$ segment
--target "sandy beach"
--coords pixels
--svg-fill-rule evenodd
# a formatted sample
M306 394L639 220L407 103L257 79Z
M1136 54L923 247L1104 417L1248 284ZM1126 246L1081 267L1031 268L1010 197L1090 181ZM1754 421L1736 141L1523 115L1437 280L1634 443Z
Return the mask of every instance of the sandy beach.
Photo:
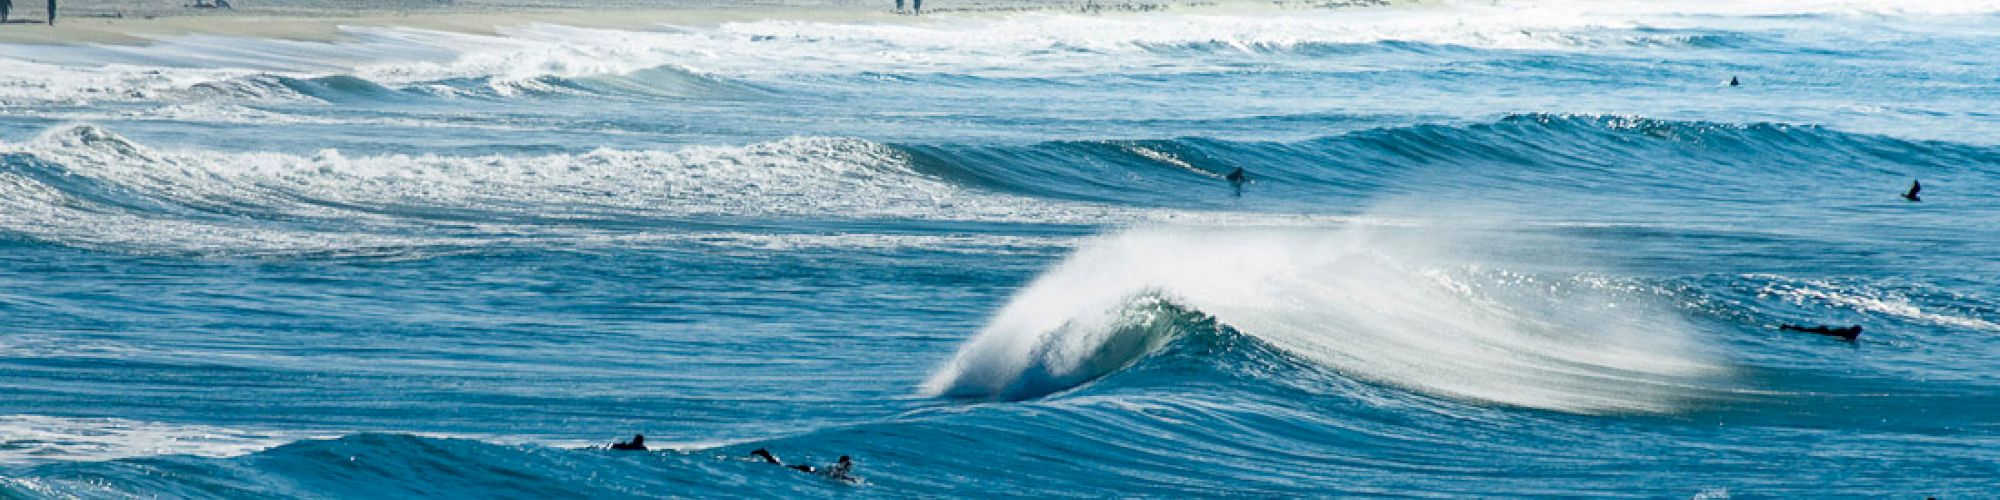
M541 23L594 28L636 28L664 24L703 26L731 22L761 20L907 22L921 18L894 12L894 0L781 3L728 3L697 0L631 0L599 2L587 8L532 0L364 0L352 3L323 0L240 0L227 9L195 8L177 0L62 0L56 26L45 25L46 13L43 0L17 0L9 23L0 24L0 43L49 44L139 44L164 37L197 34L317 41L337 39L343 26L393 26L489 35L506 27ZM1316 9L1425 3L1421 1L1359 0L1291 0L1264 2L1193 0L934 0L925 9L926 13L1000 15L1030 11L1059 11L1107 14L1173 10L1221 12Z
M512 26L541 23L600 28L635 28L659 24L707 25L740 20L769 19L890 21L901 18L885 8L877 9L839 5L788 7L764 6L727 7L683 2L680 6L632 4L600 9L557 8L523 4L487 4L444 6L379 6L359 9L267 8L240 7L228 10L183 8L172 10L122 6L120 2L77 2L77 6L62 5L56 26L41 24L45 12L38 2L30 9L17 2L11 22L0 26L0 43L59 44L89 43L130 44L176 35L203 34L318 41L337 39L342 26L395 26L472 33L490 33Z
M9 23L0 24L0 43L55 44L133 44L176 35L203 34L320 41L336 38L342 26L395 26L483 34L513 26L541 23L600 28L634 28L662 24L701 26L735 21L770 20L895 22L916 19L893 11L893 2L740 3L732 4L698 1L641 1L609 2L584 8L528 1L443 2L433 1L365 1L356 5L323 1L238 1L229 10L130 0L73 0L61 2L56 26L45 25L46 11L41 0L17 1ZM1222 7L1211 1L984 1L932 2L927 13L1004 13L1041 10L1125 12ZM1295 7L1322 7L1329 2L1302 2Z

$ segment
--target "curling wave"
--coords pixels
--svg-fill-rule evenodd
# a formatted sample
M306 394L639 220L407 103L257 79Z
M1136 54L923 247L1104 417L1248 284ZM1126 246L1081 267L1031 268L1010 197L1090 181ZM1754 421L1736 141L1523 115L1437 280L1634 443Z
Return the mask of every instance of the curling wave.
M1638 297L1620 296L1580 282L1484 269L1475 261L1449 260L1451 242L1432 237L1410 238L1354 230L1337 232L1154 230L1132 231L1092 242L1017 294L958 354L923 385L925 393L955 397L1025 399L1066 389L1111 372L1153 351L1184 322L1159 323L1165 318L1212 314L1217 322L1298 357L1352 377L1433 395L1469 401L1579 413L1672 413L1728 380L1729 367L1700 346L1699 334L1676 315ZM1188 310L1159 307L1169 301Z

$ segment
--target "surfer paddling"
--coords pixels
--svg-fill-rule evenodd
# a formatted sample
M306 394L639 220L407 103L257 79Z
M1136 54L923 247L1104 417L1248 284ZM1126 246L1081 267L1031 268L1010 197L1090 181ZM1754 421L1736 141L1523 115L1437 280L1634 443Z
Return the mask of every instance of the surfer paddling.
M635 451L644 451L648 450L644 443L644 436L641 434L637 434L629 441L613 443L608 448L612 450Z
M1854 325L1846 327L1816 326L1806 326L1790 324L1782 324L1779 328L1785 331L1794 331L1836 337L1849 341L1855 341L1862 331L1862 326Z
M853 467L853 462L850 456L844 455L840 456L836 463L827 466L823 468L816 468L810 465L800 464L786 465L767 449L759 448L749 453L750 456L758 458L769 464L778 465L802 472L819 475L830 479L847 482L855 482L859 480L850 474Z

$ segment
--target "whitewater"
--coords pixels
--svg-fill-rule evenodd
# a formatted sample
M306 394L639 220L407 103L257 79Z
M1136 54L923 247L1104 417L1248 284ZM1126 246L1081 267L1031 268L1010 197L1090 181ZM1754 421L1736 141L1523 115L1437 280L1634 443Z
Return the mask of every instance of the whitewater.
M610 29L527 23L484 34L352 25L331 42L181 34L132 45L0 45L0 473L0 498L259 497L1294 497L1983 498L2000 492L2000 2L1768 1L1686 5L1618 0L1502 0L1333 5L1192 5L1151 12L943 12L899 20L770 20ZM748 459L756 448L814 466L852 455L858 481L833 481ZM1779 330L1781 324L1863 325L1856 341ZM602 445L642 432L652 452L611 451ZM1897 196L1920 178L1923 202Z

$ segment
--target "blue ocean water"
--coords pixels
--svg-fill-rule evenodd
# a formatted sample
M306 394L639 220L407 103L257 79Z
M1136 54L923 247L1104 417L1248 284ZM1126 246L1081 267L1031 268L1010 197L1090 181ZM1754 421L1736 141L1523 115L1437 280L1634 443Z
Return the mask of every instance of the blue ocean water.
M1144 496L1991 497L2000 492L2000 78L2000 3L1806 0L1690 6L1634 2L1454 2L1325 9L1210 9L1138 14L941 14L907 22L765 21L627 31L534 25L475 35L397 28L347 28L335 43L181 35L138 46L0 47L0 497ZM813 465L852 455L858 482L833 481L745 459L755 447ZM1858 342L1778 330L1785 322L1865 326ZM642 432L656 451L636 454L595 447ZM1916 178L1925 185L1921 204L1897 196Z

